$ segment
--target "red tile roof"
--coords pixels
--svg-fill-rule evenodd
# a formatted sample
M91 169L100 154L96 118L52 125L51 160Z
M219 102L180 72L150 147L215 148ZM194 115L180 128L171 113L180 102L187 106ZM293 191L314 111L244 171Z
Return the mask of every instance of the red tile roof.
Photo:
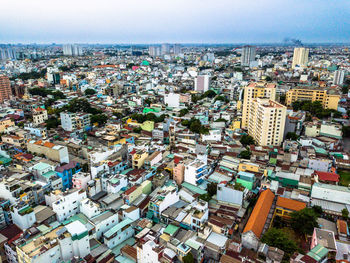
M339 182L339 175L335 173L327 172L315 171L315 174L317 174L320 181Z

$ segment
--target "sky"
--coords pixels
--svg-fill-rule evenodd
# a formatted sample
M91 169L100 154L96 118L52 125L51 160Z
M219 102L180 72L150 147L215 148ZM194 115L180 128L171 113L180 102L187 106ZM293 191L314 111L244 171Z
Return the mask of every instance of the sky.
M350 0L57 0L0 0L0 43L135 43L208 43L280 43L286 37L299 39L305 42L350 42Z

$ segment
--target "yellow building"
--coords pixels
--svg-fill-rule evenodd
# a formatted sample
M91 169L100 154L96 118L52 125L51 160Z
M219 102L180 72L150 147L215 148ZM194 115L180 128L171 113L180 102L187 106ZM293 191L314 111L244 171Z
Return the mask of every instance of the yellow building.
M144 163L146 158L148 157L148 153L144 151L139 151L135 153L132 156L132 167L135 168L140 169Z
M143 122L141 126L140 126L142 130L150 132L154 129L154 122L152 121L146 121L144 122Z
M338 107L338 103L340 99L340 95L338 91L332 88L315 87L305 86L298 86L300 87L293 88L289 90L286 94L286 103L289 107L293 102L298 101L303 101L305 100L314 102L315 101L320 101L325 109L335 109L335 111Z
M291 199L278 196L276 204L276 207L275 212L273 217L278 216L289 220L291 213L302 210L302 209L306 208L306 203L299 201Z
M248 118L250 106L254 98L265 98L273 100L275 100L276 94L276 85L271 83L263 82L259 82L257 83L251 83L246 87L244 89L244 98L243 103L242 118L242 122L241 127L245 130L248 126Z
M233 120L229 128L230 129L234 131L234 130L242 128L241 127L241 121L239 120Z
M286 116L286 112L287 108L283 105L277 102L267 99L254 99L252 102L251 107L249 111L248 122L248 134L254 138L255 142L259 145L263 146L276 145L280 145L283 141L284 132Z
M10 118L5 118L7 119L0 120L0 133L4 132L4 130L8 127L15 126L14 120L13 122Z
M238 172L242 171L245 172L260 172L260 168L259 164L257 164L249 162L243 162L239 164L238 168Z

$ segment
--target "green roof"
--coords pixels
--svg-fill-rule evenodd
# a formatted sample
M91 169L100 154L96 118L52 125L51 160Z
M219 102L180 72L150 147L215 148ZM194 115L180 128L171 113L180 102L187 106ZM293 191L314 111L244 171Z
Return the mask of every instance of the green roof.
M117 178L113 178L109 181L113 184L115 184L119 182L120 180Z
M319 244L317 245L307 253L307 255L319 262L324 258L326 257L329 251L324 247L321 245Z
M126 219L122 221L110 229L106 232L104 233L104 237L109 238L114 235L114 233L118 232L120 230L124 227L133 222L131 219L127 218Z
M57 173L56 172L51 170L52 171L45 172L47 173L42 174L43 177L44 175L44 177L49 179L50 178L53 176L57 176Z
M11 162L13 160L11 158L1 157L0 158L0 164L7 164Z
M186 182L182 183L181 185L186 188L192 192L200 194L200 195L205 194L208 192L198 187L193 185Z
M186 245L190 247L196 249L194 250L198 250L201 246L202 244L192 239L188 239L185 243Z
M42 170L46 169L50 167L50 165L46 163L40 162L33 166L33 169L41 171Z
M277 161L277 159L275 158L270 158L270 159L269 163L272 164L276 165Z
M180 227L175 226L171 224L169 225L165 228L164 233L169 234L171 236L173 236L179 228Z
M84 214L80 213L75 215L74 215L67 219L67 220L61 223L64 225L66 225L77 220L79 220L82 224L86 225L88 223L88 219L87 218Z

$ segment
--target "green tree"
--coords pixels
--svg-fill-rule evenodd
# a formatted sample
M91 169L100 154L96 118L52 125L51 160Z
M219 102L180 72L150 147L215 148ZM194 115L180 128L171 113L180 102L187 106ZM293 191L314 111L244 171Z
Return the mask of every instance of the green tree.
M137 133L141 133L142 129L141 127L137 127L133 129L133 132Z
M254 138L252 136L248 135L243 135L240 140L241 143L243 143L241 144L245 146L250 145L254 145L255 143Z
M182 258L183 262L186 263L194 263L195 261L193 256L191 252L190 251L187 255Z
M208 184L207 187L207 191L210 196L212 196L216 195L217 191L217 183L212 182Z
M82 166L83 173L84 172L88 172L88 168L89 169L88 163L84 163Z
M347 219L349 215L349 212L345 207L342 211L342 218L343 216L346 220Z
M89 89L89 88L85 90L84 93L86 96L90 96L96 94L96 91L93 89Z
M57 128L60 123L60 121L55 117L51 117L47 119L46 122L46 128L49 129L53 128Z
M299 233L304 234L312 234L315 227L318 227L317 219L318 217L314 210L311 208L304 208L304 209L292 213L291 216L291 225L294 230Z
M92 124L96 123L100 126L104 125L107 121L108 120L108 116L104 114L96 114L91 116L91 122Z
M270 228L263 236L261 240L264 244L265 243L270 246L279 248L280 249L284 251L285 253L284 260L288 260L292 254L298 250L298 247L294 240L290 239L290 238L287 233L286 233L281 229L274 228Z
M207 193L205 194L203 194L199 196L199 200L200 199L204 201L209 202L211 200L211 196Z
M296 140L300 137L294 132L288 132L286 135L286 139Z
M241 152L240 151L239 157L244 159L248 159L249 160L251 156L251 152L249 150L245 150Z
M186 115L189 111L186 107L185 109L181 109L180 112L179 117L182 117Z
M343 137L349 138L350 136L350 126L344 126L342 127Z
M321 206L316 205L312 207L312 208L318 216L321 216L323 214L323 210Z

